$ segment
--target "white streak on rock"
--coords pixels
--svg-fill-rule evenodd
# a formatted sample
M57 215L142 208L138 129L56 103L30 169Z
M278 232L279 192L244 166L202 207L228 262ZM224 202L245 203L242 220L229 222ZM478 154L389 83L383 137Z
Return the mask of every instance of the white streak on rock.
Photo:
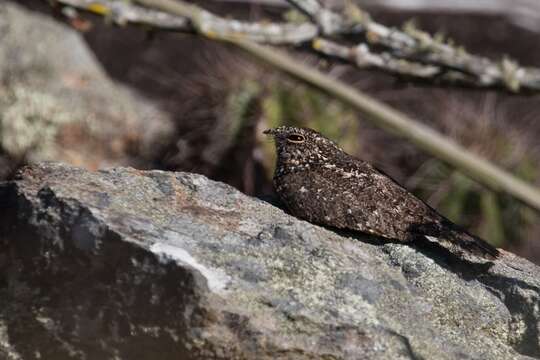
M206 280L209 288L212 292L218 292L223 291L230 280L229 276L221 270L209 268L200 263L185 250L179 247L161 243L155 243L150 247L150 251L160 256L161 260L172 260L189 266L199 271Z

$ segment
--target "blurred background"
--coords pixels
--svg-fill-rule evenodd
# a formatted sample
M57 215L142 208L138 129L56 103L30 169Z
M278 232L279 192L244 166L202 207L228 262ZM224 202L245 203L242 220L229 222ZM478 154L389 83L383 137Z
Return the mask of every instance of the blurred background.
M196 36L151 31L135 27L113 27L104 19L90 15L67 19L49 2L35 0L3 1L0 5L0 179L8 178L25 163L46 160L62 161L92 169L116 166L196 172L230 184L247 194L260 197L272 197L271 180L275 157L273 146L261 133L263 129L285 124L311 127L340 143L347 151L373 163L451 219L498 246L520 254L540 265L540 218L538 213L507 196L491 192L443 163L428 156L411 144L372 125L348 107L317 91L293 80L231 48ZM540 186L540 95L518 95L492 90L477 90L414 84L375 70L359 70L349 65L315 56L302 49L291 50L297 59L341 79L447 135L474 152L530 182ZM540 3L536 0L507 1L489 0L436 1L406 0L355 0L379 22L397 27L412 19L418 27L429 32L443 34L473 53L499 59L506 55L525 65L540 67ZM279 19L287 10L287 4L277 0L247 0L242 2L208 0L197 3L217 13L245 19Z

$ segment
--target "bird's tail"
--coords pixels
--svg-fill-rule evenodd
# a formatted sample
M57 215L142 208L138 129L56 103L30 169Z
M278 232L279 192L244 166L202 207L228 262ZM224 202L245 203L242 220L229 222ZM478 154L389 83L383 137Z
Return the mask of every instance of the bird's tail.
M485 241L455 226L451 226L439 234L436 239L440 243L451 252L463 258L468 258L468 255L474 255L489 260L494 260L501 254L496 248Z

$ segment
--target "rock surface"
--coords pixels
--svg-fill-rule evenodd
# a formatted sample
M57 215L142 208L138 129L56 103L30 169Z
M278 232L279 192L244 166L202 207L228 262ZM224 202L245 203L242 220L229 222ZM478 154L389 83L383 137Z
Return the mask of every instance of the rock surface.
M23 169L14 181L0 185L0 359L410 359L520 359L540 357L540 268L507 252L493 265L463 263L429 243L420 245L382 244L359 235L339 234L292 217L272 205L244 195L230 187L195 174L137 170L124 168L93 172L55 163L42 163Z

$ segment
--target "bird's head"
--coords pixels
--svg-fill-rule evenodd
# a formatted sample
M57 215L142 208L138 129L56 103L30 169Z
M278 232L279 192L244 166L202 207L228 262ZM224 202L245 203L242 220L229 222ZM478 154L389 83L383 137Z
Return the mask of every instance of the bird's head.
M333 159L337 154L341 154L342 150L335 143L314 130L307 128L302 128L286 126L281 126L276 128L265 130L264 134L272 136L276 144L278 166L285 166L302 168L313 164L326 162Z

